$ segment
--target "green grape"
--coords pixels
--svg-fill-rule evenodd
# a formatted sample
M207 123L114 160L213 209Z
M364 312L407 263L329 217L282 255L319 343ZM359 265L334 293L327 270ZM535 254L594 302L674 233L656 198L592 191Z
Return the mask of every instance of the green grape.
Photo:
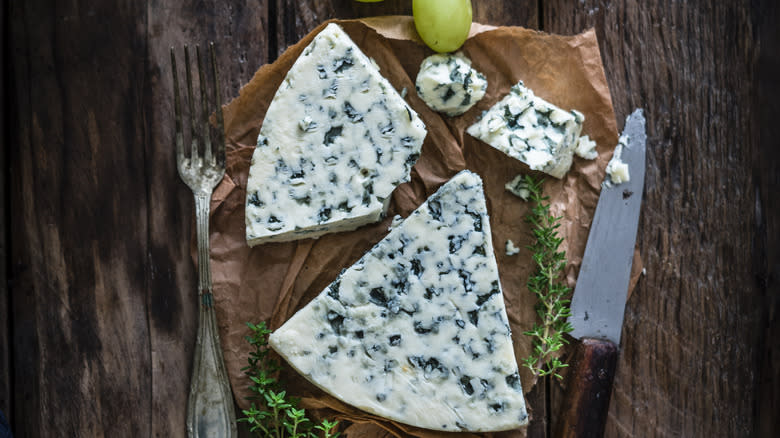
M472 19L472 8L470 0L413 0L413 14L416 29L423 41L433 50L440 53L456 51L464 42L470 30Z

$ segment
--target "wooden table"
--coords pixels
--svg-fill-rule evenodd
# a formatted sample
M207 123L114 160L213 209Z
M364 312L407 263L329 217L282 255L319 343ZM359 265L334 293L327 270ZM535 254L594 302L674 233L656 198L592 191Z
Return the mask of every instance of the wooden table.
M78 1L28 0L4 2L2 16L3 152L0 156L0 279L0 409L9 416L17 437L54 436L183 436L196 322L195 273L190 256L193 206L190 193L175 173L168 49L172 45L213 40L219 45L224 98L234 97L259 66L270 61L326 18L411 13L411 0L359 4L349 0L263 1ZM474 21L499 25L518 25L566 35L596 28L619 125L634 107L645 108L648 121L648 169L638 241L647 271L627 305L620 358L607 429L607 436L775 436L780 429L780 325L780 196L780 102L780 6L773 0L686 1L676 0L474 0ZM529 429L530 436L545 436L549 416L540 416ZM544 387L533 391L530 402L542 413Z

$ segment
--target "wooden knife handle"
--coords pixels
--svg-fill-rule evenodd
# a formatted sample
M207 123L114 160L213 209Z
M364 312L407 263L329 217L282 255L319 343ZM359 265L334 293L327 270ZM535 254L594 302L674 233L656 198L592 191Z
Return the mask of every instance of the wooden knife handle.
M581 437L591 437L598 438L603 437L618 355L617 346L612 342L585 338L577 347L572 360L572 368L569 372L569 380L561 416L558 422L559 426L557 436L566 438Z

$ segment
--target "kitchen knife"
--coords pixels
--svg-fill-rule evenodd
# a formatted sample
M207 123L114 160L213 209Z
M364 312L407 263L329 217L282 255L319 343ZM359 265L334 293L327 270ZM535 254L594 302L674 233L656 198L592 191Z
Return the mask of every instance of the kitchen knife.
M642 110L638 109L628 117L618 147L623 144L621 160L628 165L630 180L621 184L603 184L572 299L570 322L573 328L572 335L580 339L572 359L562 417L559 422L559 437L603 437L616 365L634 250L644 182L646 141L645 122Z

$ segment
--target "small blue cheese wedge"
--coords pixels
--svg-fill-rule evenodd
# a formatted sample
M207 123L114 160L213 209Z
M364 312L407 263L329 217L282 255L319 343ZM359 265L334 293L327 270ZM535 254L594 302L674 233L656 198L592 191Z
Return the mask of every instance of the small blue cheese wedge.
M464 170L451 179L366 254L270 336L270 345L300 373L313 383L336 398L373 414L413 426L444 431L493 431L513 429L526 424L528 418L495 258L482 182L476 174Z
M379 220L384 216L392 191L400 184L409 180L409 172L419 156L426 130L422 121L381 74L376 66L354 43L337 24L329 24L313 40L289 70L267 110L253 155L247 185L246 210L246 238L249 245L316 237L328 233L351 230Z
M542 171L556 178L562 178L570 168L585 117L577 110L565 111L535 95L520 82L511 88L510 93L483 114L479 120L466 130L469 134L512 157L528 165L530 169Z
M461 53L452 54L435 54L424 59L416 79L416 91L423 101L433 110L452 117L460 115L466 112L483 97L487 88L487 81L484 75L471 67L471 61Z

